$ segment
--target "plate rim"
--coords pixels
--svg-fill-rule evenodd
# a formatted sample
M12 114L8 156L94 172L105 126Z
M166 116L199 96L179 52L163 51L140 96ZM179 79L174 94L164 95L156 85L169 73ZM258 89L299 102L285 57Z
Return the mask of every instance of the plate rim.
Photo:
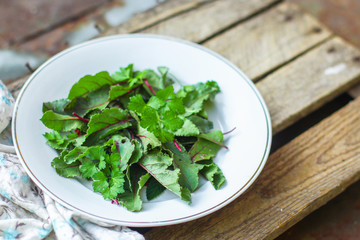
M53 199L70 209L78 213L83 217L109 223L137 227L153 227L164 226L182 223L194 220L210 214L224 207L233 201L247 190L259 176L263 169L267 161L270 152L272 140L272 127L270 113L262 96L252 81L234 64L219 54L199 44L185 40L168 36L153 34L135 33L137 34L121 34L103 37L87 41L64 50L56 54L43 63L36 71L34 71L24 84L17 97L12 118L12 135L16 152L23 167L34 183L38 186ZM203 211L194 213L194 214L179 218L169 220L155 221L122 221L96 215L83 210L66 202L51 191L34 175L28 166L22 154L18 143L16 125L18 107L25 91L30 84L41 71L48 65L60 57L83 47L105 41L121 38L143 38L160 39L187 45L205 52L218 59L230 67L241 76L250 87L259 101L265 117L267 132L266 143L260 164L246 183L232 195L225 200Z

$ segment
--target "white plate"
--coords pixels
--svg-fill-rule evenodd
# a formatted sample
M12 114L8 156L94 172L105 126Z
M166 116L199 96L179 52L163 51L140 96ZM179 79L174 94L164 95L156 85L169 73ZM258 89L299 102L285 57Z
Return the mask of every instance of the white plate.
M13 137L18 154L24 167L31 178L40 188L60 203L67 207L97 220L117 224L138 227L160 226L180 223L196 219L209 214L225 206L243 193L257 178L264 166L269 153L271 142L271 123L269 114L264 101L252 82L234 65L219 55L199 45L178 39L154 35L135 34L107 37L87 42L68 49L51 58L33 73L24 86L16 102L13 120ZM216 102L209 118L214 121L216 128L224 132L236 127L235 131L226 136L225 143L230 150L222 149L215 160L222 170L226 178L226 184L219 190L215 191L208 181L192 194L192 204L188 205L170 193L165 194L156 200L144 203L142 212L134 213L103 199L99 194L94 193L76 180L64 178L58 175L50 165L52 159L56 156L56 152L45 144L43 133L49 131L40 121L42 114L42 103L66 97L72 85L84 75L106 70L112 73L118 70L120 66L126 66L133 62L135 69L141 70L146 68L155 69L159 66L167 66L172 74L185 84L190 84L208 80L217 80L222 92L216 97Z

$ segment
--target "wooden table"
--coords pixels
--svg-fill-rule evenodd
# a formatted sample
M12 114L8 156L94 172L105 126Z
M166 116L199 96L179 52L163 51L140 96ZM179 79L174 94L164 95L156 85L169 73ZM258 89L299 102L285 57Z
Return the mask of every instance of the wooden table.
M169 0L148 11L137 15L119 27L107 29L102 35L139 32L168 35L199 43L219 53L240 67L255 83L265 100L271 114L274 134L290 126L347 90L356 99L330 116L325 117L320 123L306 131L272 154L259 178L248 191L226 207L206 217L183 224L152 229L145 234L146 239L273 239L310 213L340 193L348 186L360 178L360 96L360 87L353 87L360 79L360 51L336 36L314 19L296 6L284 1L274 0ZM25 77L8 85L15 96L24 82Z

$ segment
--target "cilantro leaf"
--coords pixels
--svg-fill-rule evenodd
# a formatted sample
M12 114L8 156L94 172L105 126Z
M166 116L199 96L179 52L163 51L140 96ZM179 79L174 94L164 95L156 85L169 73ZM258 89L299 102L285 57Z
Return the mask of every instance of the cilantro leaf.
M125 181L124 176L125 178L125 174L122 172L118 170L113 169L113 170L111 173L111 177L109 181L108 187L103 190L102 193L104 198L107 199L112 199L116 198L118 194L122 193L125 191L123 186Z
M131 97L128 105L128 109L133 111L137 113L137 114L141 116L143 111L146 106L146 104L141 95L139 94L136 95Z
M97 173L93 175L93 188L95 192L99 192L101 193L105 191L109 186L108 179L103 172L97 172Z
M99 171L95 164L94 163L91 159L85 159L84 161L83 159L81 166L79 168L83 178L93 178L95 174L97 174Z

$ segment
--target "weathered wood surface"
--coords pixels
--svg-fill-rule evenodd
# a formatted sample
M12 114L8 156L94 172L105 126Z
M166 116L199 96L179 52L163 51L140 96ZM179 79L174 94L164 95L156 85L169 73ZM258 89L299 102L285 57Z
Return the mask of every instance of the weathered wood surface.
M146 234L146 239L267 239L272 239L279 235L291 226L341 192L348 186L360 179L360 134L354 134L360 132L360 97L353 102L323 121L271 155L265 168L254 186L228 206L209 216L183 224L153 229Z
M174 1L167 1L158 5L150 10L136 14L129 20L118 26L105 31L102 35L103 36L118 34L121 34L137 32L143 29L147 28L160 22L164 20L185 12L196 8L204 4L209 3L215 0L176 0Z
M114 29L104 32L103 35L133 32L155 33L179 37L187 40L199 42L227 57L242 69L252 78L258 81L256 84L266 101L272 117L274 133L288 126L348 89L360 79L360 52L332 34L318 22L295 6L278 0L255 0L251 1L237 0L175 0L168 1L149 11L137 15L129 21ZM360 99L295 140L272 155L264 171L257 182L247 193L225 208L207 217L181 225L153 229L145 236L150 239L259 239L264 238L271 239L340 192L351 183L359 178L359 151L354 147L359 147L359 136L350 133L359 132L359 126L354 126L359 120L359 114L355 115L356 111L360 104ZM16 97L26 77L7 85Z
M200 42L225 29L266 7L272 4L279 2L278 0L253 0L249 1L243 0L223 0L219 1L215 1L201 6L192 11L186 12L175 17L162 22L144 30L141 32L148 33L159 34L171 36L196 42Z
M255 80L272 70L282 65L316 45L320 43L331 36L331 32L297 6L284 2L255 18L251 19L208 41L204 45L225 57L242 69L249 78Z
M360 61L356 59L360 58L360 51L340 39L336 37L323 44L295 60L257 83L257 87L262 94L269 109L273 126L273 132L275 133L291 124L321 106L326 102L334 98L351 87L351 86L359 81L360 71Z

